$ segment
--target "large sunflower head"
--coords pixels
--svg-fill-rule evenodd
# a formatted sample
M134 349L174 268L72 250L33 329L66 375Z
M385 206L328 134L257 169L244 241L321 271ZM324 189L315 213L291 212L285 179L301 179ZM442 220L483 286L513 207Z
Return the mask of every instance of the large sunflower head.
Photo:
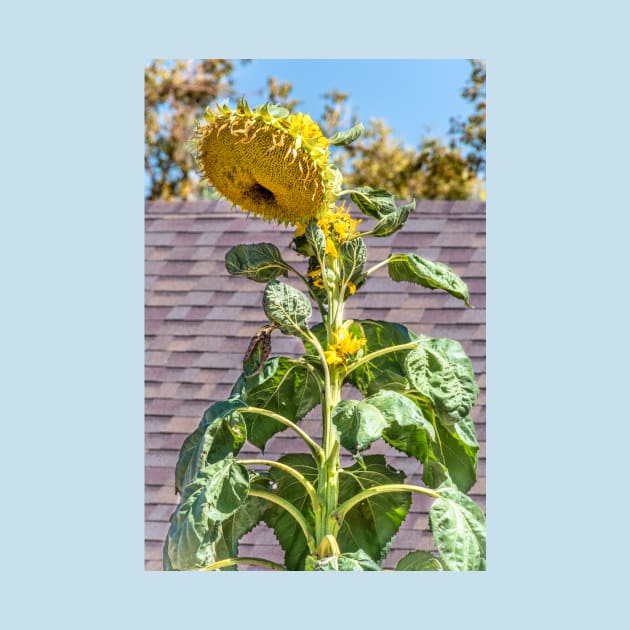
M217 105L215 110L208 109L202 123L198 125L192 141L196 151L196 160L206 180L224 196L243 209L265 218L293 225L302 224L319 217L334 203L341 184L340 172L329 162L329 142L323 135L318 125L307 115L301 114L290 115L288 110L268 103L253 110L242 99L234 110L225 105Z

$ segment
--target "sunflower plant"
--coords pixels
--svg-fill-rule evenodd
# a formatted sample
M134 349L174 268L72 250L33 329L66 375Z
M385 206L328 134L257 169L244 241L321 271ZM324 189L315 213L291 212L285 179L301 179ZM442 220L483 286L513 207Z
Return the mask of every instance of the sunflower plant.
M312 118L269 103L253 109L242 100L234 110L223 104L208 110L192 141L198 166L209 184L243 210L267 220L296 227L290 244L305 259L302 271L285 261L274 243L239 244L228 251L225 260L228 273L264 284L262 307L268 320L253 337L245 354L242 371L227 400L215 402L205 412L197 429L184 440L175 471L175 487L182 499L173 514L164 549L165 570L236 570L239 564L249 564L279 570L336 571L378 571L410 507L412 492L432 498L429 518L437 553L415 550L399 560L395 570L485 570L485 519L481 508L466 494L475 482L478 445L470 412L479 394L471 363L458 342L414 333L402 325L385 321L344 319L344 306L378 268L386 266L391 279L446 291L469 307L467 286L448 266L410 254L396 253L366 270L367 252L364 236L387 237L403 227L416 201L399 205L387 190L369 188L343 189L341 175L330 162L330 146L350 143L362 134L361 124L326 139ZM239 539L263 521L272 529L285 554L282 566L268 559L238 556ZM304 441L306 452L288 453L276 460L238 456L246 440L263 451L269 438L288 429ZM424 486L406 484L404 472L392 468L383 455L364 453L378 439L419 462ZM271 356L272 333L299 337L305 350L301 357ZM319 404L321 411L321 440L307 434L298 423ZM349 215L348 197L372 225L362 232L363 222ZM343 400L342 387L350 383L364 398ZM280 279L293 275L303 291ZM320 311L321 323L312 324L313 306ZM352 465L342 466L342 451L352 456Z

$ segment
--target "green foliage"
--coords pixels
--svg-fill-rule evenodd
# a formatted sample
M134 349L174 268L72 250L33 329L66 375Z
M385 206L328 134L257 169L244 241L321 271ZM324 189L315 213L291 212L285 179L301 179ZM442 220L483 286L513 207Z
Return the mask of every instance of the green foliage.
M383 429L387 426L387 422L383 415L376 407L371 405L368 401L342 400L334 408L332 414L332 421L338 432L340 445L353 452L358 452L367 449L373 442L381 437Z
M350 144L360 137L364 131L364 127L362 123L359 123L350 129L346 131L342 132L338 132L332 135L329 139L330 143L334 145L341 146L345 146Z
M277 505L273 505L266 513L265 520L268 526L272 528L285 554L285 566L290 570L304 570L304 563L309 550L304 534L294 519L287 512ZM314 523L313 509L305 489L294 477L279 469L271 469L271 476L276 485L276 493L300 510L309 523ZM279 461L288 465L306 477L310 482L314 482L318 476L318 467L312 456L305 454L291 454L281 457Z
M281 332L288 335L302 336L304 332L308 330L308 323L312 314L312 309L309 300L302 292L283 282L273 280L268 283L263 295L263 309L269 320L276 325Z
M201 568L213 562L216 558L214 545L221 535L221 523L231 516L248 498L249 480L247 470L235 461L231 454L223 459L208 465L199 470L195 479L184 488L181 501L171 518L171 525L167 536L166 547L170 566L176 570L187 570Z
M287 277L289 267L283 260L279 250L276 246L270 243L259 243L248 245L238 245L233 247L226 253L225 262L227 270L230 274L237 276L244 276L254 281L266 283L282 275Z
M423 551L413 551L401 558L396 566L396 571L442 571L443 569L439 559L427 552Z
M266 362L259 373L250 377L242 375L234 387L233 394L237 393L248 406L263 409L280 415L294 422L298 421L320 402L320 392L319 383L315 370L305 362L284 357L274 357ZM265 415L249 412L243 414L247 428L247 440L262 450L270 438L277 433L286 429L285 425Z
M429 261L414 254L392 254L388 260L388 271L391 279L397 282L406 281L431 289L441 289L462 300L470 307L468 286L450 267L442 263Z
M421 409L410 399L396 392L383 389L366 399L381 412L387 424L382 434L385 441L398 450L416 458L420 462L427 461L429 439L435 439L435 428L424 416Z
M407 220L410 214L415 208L416 203L414 199L410 202L398 207L392 212L383 216L377 224L373 228L369 230L369 235L379 237L386 237L391 235L402 228Z
M405 371L411 385L421 394L427 397L433 404L441 421L448 426L453 426L457 422L466 418L475 402L479 391L475 381L472 365L459 342L448 339L434 339L422 336L418 338L416 347L409 351L405 360Z
M467 496L454 488L444 487L439 489L440 498L436 499L429 512L429 522L435 538L436 545L439 551L445 568L452 571L470 571L485 570L485 555L486 547L485 518L479 507Z
M246 436L246 429L244 421L237 409L244 406L243 400L235 399L215 403L205 412L197 429L187 437L181 448L175 471L175 488L177 493L181 493L184 486L195 479L201 469L207 464L220 461L230 454L236 455L245 442Z
M307 557L306 562L305 570L310 571L381 571L380 566L369 557L362 549L354 553L343 554L339 556L332 556L319 560L314 559L311 556Z
M411 502L410 492L391 492L376 495L366 499L350 510L346 517L337 537L340 549L343 553L363 550L376 562L382 562L393 539L407 515ZM387 484L403 483L405 477L404 472L396 470L387 464L383 455L368 455L363 458L363 462L358 462L350 467L342 469L339 481L339 502L342 503L364 490Z

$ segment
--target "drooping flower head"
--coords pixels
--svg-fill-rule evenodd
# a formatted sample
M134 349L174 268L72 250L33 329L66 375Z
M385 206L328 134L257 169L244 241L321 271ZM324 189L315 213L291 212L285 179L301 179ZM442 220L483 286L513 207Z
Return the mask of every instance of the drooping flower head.
M341 175L329 161L329 141L323 135L318 125L307 115L300 113L292 115L286 109L270 104L251 109L242 99L234 110L225 105L217 105L215 111L208 108L204 117L205 123L199 124L192 141L196 151L196 160L205 178L225 197L244 210L277 222L299 225L321 216L333 205L341 184Z

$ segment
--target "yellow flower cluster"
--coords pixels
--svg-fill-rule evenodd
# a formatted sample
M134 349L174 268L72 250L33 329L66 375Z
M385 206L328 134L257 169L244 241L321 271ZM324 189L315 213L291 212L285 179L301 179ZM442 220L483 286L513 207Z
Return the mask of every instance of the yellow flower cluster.
M368 342L365 338L358 338L345 328L341 327L337 331L333 333L334 343L324 353L326 360L329 365L333 365L344 364L349 356L354 355Z
M348 208L344 202L327 210L321 217L317 219L317 224L323 232L326 239L326 254L336 257L338 257L338 245L347 241L354 237L357 232L357 226L361 223L361 219L355 220L351 218ZM293 238L297 238L304 235L305 231L305 226L298 226Z
M284 115L269 105L252 109L242 100L234 111L226 105L217 105L215 111L208 108L204 117L204 123L197 126L192 142L196 150L196 160L204 176L221 194L244 210L277 222L299 225L319 217L334 204L341 185L341 175L329 160L329 141L323 135L318 125L306 114Z

